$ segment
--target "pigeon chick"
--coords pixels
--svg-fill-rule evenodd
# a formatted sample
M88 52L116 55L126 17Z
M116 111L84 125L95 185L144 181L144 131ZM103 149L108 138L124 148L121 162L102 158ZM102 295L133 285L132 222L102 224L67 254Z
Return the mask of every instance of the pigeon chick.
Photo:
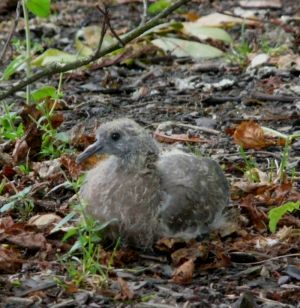
M111 155L87 173L86 180L79 193L86 204L85 212L102 223L112 221L106 235L114 241L120 236L125 244L144 249L151 248L155 241L163 236L178 237L188 240L208 232L216 226L221 218L222 210L229 204L229 187L226 179L219 165L211 159L201 158L176 150L160 154L158 145L148 133L148 132L132 120L124 118L105 123L96 132L96 142L89 147L77 157L78 164L95 154L106 154Z

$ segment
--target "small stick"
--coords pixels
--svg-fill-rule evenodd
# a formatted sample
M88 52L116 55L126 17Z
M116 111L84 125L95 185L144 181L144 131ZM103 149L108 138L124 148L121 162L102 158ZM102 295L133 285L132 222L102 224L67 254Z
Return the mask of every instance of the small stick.
M14 23L6 41L6 42L0 55L0 64L2 64L3 60L3 58L6 52L10 42L15 32L16 28L18 24L20 13L20 1L18 1L16 9L16 14L15 18Z
M143 14L142 16L140 25L144 25L146 23L148 15L147 16L148 4L148 0L143 0Z
M113 35L121 45L123 47L125 47L125 45L124 43L112 27L110 21L110 17L108 8L105 5L104 10L98 5L97 4L97 9L101 12L106 19L106 23L108 27Z

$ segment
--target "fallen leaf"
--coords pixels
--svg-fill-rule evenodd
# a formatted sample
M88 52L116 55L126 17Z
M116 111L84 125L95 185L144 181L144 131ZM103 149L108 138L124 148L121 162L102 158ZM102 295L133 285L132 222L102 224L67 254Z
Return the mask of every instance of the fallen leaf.
M219 13L213 13L206 16L204 16L200 18L196 21L199 25L205 26L218 27L231 27L237 24L255 25L259 23L259 20L256 21L252 19L247 19L236 17L231 16Z
M40 249L44 250L48 248L47 245L48 245L46 239L43 234L39 233L29 232L28 231L15 235L11 235L6 238L6 242L7 241L20 247L35 250Z
M207 44L203 44L198 42L191 41L168 37L163 37L165 38L160 38L152 40L151 43L160 48L166 52L170 52L173 55L177 57L190 57L194 59L208 59L220 57L223 55L223 52L220 50Z
M134 294L132 290L129 288L127 283L123 278L119 277L118 278L117 280L121 290L120 289L120 293L115 296L115 300L132 300L134 298Z
M59 216L53 213L46 213L48 214L36 215L34 216L29 219L28 224L31 225L35 226L39 229L45 229L53 227L53 225L59 222L62 218Z
M82 171L81 166L76 163L76 158L70 155L64 154L60 157L60 163L66 168L73 179L78 177Z
M15 250L16 249L10 248L6 248L2 246L0 246L0 273L3 274L13 274L19 271L22 265L23 261L21 258L20 253Z
M172 276L172 281L179 284L186 284L191 283L193 276L195 266L194 263L194 259L189 259L181 265L176 269Z
M266 137L263 128L257 123L253 121L244 121L237 126L234 132L233 136L235 143L241 146L246 149L254 149L258 150L266 148L270 146L279 145L284 145L282 138Z
M300 71L300 57L299 55L291 54L286 54L288 55L283 55L278 58L275 64L277 64L278 68L282 70L289 70L293 69L297 71Z
M4 216L6 217L1 217L0 220L0 230L3 229L5 229L13 226L14 224L14 222L11 216Z
M255 196L251 194L248 194L242 201L240 205L240 207L246 210L251 221L251 222L258 231L261 232L265 231L267 229L266 224L268 221L267 215L264 212L257 208L255 200Z
M28 155L29 149L29 147L26 140L23 137L22 139L18 139L15 144L15 146L12 155L14 162L17 163L21 161L25 160Z
M158 240L155 245L155 248L162 252L171 252L178 248L179 247L183 247L181 246L185 245L185 241L179 238L171 238L165 237Z
M202 261L207 259L208 255L208 246L204 244L196 243L192 246L187 248L182 248L177 250L173 252L171 256L173 264L176 266L183 263L188 260L192 260L201 259Z
M263 9L268 8L278 9L282 7L282 3L281 0L243 0L245 1L240 1L239 4L241 7L248 8L248 9L251 8Z
M45 161L39 162L33 162L32 165L32 170L36 172L41 179L46 179L54 175L59 172L60 172L61 168L61 164L60 159L54 159L52 160Z

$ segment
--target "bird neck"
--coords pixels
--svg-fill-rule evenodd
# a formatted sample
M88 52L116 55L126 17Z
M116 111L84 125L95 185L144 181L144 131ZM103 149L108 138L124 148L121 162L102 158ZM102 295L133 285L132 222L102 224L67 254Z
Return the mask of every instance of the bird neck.
M127 168L133 170L154 170L155 168L155 164L158 158L158 154L156 153L151 153L153 152L145 154L146 153L135 153L135 155L130 155L122 159L122 165Z

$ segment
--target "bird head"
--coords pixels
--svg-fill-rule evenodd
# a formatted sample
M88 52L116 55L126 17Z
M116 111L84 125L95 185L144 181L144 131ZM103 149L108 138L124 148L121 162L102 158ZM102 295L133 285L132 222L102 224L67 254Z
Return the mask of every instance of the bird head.
M77 157L77 163L81 163L93 155L98 154L102 154L113 155L119 158L126 163L139 164L145 162L149 156L158 156L158 148L155 142L145 129L138 125L134 120L126 119L120 119L105 123L99 127L96 133L96 142L86 148L86 150Z

